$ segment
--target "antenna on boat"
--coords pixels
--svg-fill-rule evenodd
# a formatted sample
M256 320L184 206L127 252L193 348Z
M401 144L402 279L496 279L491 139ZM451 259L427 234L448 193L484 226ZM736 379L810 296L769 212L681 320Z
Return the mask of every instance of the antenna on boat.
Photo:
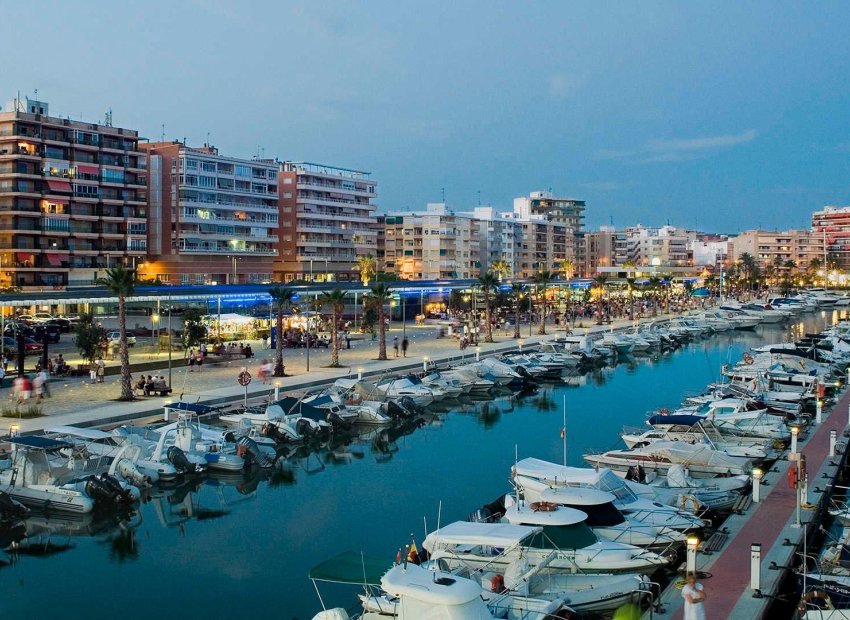
M561 437L563 445L563 464L566 469L567 465L567 452L566 429L566 393L563 396L563 424L561 430Z
M438 530L440 529L441 523L442 500L439 500L438 505L437 529Z
M517 474L518 456L518 446L519 445L515 444L515 464L513 473L514 481L514 486L516 498L517 511L519 511L520 507L519 486L516 479Z

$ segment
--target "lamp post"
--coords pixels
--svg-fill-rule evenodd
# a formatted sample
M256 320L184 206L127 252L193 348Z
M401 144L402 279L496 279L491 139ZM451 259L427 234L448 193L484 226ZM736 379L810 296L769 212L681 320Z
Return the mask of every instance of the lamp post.
M168 386L171 387L172 385L172 341L171 320L172 308L169 302L168 309L168 378L169 376Z
M403 331L403 338L406 338L406 301L401 293L399 295L399 299L402 306Z

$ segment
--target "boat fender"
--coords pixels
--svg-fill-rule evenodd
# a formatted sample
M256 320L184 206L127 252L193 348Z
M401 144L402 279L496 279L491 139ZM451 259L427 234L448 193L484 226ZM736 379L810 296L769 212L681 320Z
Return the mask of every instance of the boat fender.
M820 590L814 590L806 593L801 599L798 610L801 616L806 613L810 606L821 608L821 607L812 601L822 601L826 609L833 609L831 600L827 592Z
M493 575L491 582L491 591L494 593L501 593L506 591L504 576L500 574Z
M550 502L535 502L530 504L531 510L535 512L551 512L557 510L557 504Z

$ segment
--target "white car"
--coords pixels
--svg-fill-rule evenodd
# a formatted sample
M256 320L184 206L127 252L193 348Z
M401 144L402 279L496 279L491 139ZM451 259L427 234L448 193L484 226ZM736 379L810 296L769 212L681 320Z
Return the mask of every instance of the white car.
M119 344L120 340L120 332L118 331L107 332L107 341L111 344ZM127 332L127 343L130 348L135 345L137 341L135 336Z
M33 315L33 319L37 322L45 322L53 319L54 318L51 314L47 313L37 313Z

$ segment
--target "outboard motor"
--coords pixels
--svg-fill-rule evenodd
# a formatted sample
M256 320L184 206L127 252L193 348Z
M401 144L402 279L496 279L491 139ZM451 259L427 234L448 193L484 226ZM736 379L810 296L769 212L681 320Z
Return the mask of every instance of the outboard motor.
M22 504L16 501L10 496L7 493L0 491L0 521L10 521L16 519L23 518L29 513L29 509Z
M152 476L142 473L136 465L128 459L122 458L115 465L114 471L120 475L124 479L137 486L150 487L155 481Z
M423 410L420 406L416 404L412 398L408 396L402 396L399 400L399 404L407 411L409 416L415 415L422 412Z
M297 433L305 437L309 437L315 435L319 432L319 429L315 422L307 418L300 417L296 422L295 429Z
M536 382L525 368L521 366L515 366L514 370L522 379L522 385L536 384Z
M123 486L118 479L107 473L103 473L98 477L102 483L113 492L116 502L122 502L128 504L132 504L135 499L132 492Z
M85 491L90 498L94 501L96 505L114 506L122 503L121 496L116 495L113 490L99 478L92 476L85 482Z
M264 468L272 466L273 462L266 454L262 452L257 444L253 439L243 436L236 441L237 445L237 450L244 453L244 457L246 467L250 467L253 462Z
M168 460L179 470L183 471L185 473L196 473L197 469L195 465L189 461L184 451L176 446L170 446L167 451L166 455Z
M268 437L274 440L276 444L290 443L290 437L279 429L277 426L267 421L262 427L260 432L262 436Z

